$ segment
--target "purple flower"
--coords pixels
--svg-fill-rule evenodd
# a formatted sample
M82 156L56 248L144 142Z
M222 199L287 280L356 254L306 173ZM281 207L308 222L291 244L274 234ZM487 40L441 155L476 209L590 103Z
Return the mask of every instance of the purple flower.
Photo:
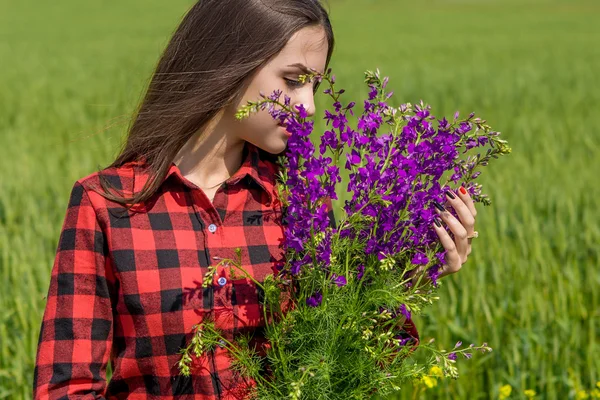
M472 354L470 353L461 353L466 357L464 358L470 359L472 358Z
M399 310L406 318L407 319L411 319L411 313L407 308L405 304L401 304L399 308Z
M363 279L362 278L364 274L365 266L362 264L357 267L357 280Z
M360 155L359 154L356 150L352 150L351 154L348 158L348 163L352 165L356 165L360 163L361 161Z
M437 281L439 278L441 274L441 266L440 264L436 264L427 270L429 279L431 280L434 287L438 287L438 283Z
M321 304L322 300L322 295L320 292L316 292L315 294L310 297L306 300L306 304L311 307L316 307Z
M306 109L305 109L303 104L300 104L295 106L298 111L299 115L300 118L304 119L308 116L307 115Z
M455 352L452 352L448 354L447 358L450 360L456 360L457 356Z
M292 261L291 264L290 271L292 275L296 275L300 272L302 264L302 262L300 261Z
M424 265L428 264L429 260L427 256L424 253L418 252L413 257L411 261L413 264L420 265Z
M370 85L371 91L370 89L369 96L369 100L374 100L378 93L376 86L374 85Z
M459 126L456 131L460 134L462 135L470 131L472 128L471 124L470 124L467 122L461 122Z
M470 149L478 146L478 141L473 138L466 139L465 146L468 151Z
M444 251L436 253L436 257L441 264L445 264L446 263L445 259L446 253L445 249Z
M345 276L333 274L332 279L333 279L335 284L339 287L345 286L347 283Z

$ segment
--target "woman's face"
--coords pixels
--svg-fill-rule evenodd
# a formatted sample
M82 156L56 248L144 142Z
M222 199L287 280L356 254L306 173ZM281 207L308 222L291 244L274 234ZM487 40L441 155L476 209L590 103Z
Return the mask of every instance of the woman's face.
M299 75L307 73L301 67L313 68L322 73L325 67L328 48L328 44L324 29L320 27L308 27L300 30L293 35L283 49L254 75L240 100L236 105L236 110L250 101L260 101L260 92L268 96L275 90L281 90L283 95L279 98L283 103L284 95L290 96L292 109L296 105L303 104L309 117L315 114L315 108L313 90L316 80L302 84L298 82ZM245 140L270 153L277 154L285 150L289 134L266 110L261 110L238 122L236 131L239 138Z

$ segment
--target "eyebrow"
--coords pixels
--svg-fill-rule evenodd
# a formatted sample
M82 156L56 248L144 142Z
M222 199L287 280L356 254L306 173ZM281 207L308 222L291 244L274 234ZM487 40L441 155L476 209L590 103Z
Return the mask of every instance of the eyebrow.
M294 67L298 68L304 72L306 74L312 73L308 67L301 63L295 63L293 64L288 65L288 67ZM318 71L320 74L324 74L322 72Z

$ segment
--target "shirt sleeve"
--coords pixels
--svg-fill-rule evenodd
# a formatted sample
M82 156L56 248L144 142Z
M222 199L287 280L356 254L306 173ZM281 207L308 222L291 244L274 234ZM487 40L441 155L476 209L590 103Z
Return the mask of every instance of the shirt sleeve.
M113 335L113 313L111 295L115 283L113 274L107 272L105 260L105 238L88 194L82 185L78 182L73 186L52 269L47 299L39 335L34 374L33 399L104 399L106 384L106 368L110 358Z

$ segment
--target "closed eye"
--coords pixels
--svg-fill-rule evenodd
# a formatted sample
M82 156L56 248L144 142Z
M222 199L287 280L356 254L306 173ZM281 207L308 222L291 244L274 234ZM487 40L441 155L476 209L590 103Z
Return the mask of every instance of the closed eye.
M303 86L304 84L301 82L296 80L285 78L284 79L284 80L288 86L288 87L293 88L298 88Z
M284 79L284 80L288 86L289 87L293 89L299 88L303 86L305 84L301 82L296 80L285 78ZM319 82L315 80L315 82L313 86L313 92L315 93L319 86L320 82Z

